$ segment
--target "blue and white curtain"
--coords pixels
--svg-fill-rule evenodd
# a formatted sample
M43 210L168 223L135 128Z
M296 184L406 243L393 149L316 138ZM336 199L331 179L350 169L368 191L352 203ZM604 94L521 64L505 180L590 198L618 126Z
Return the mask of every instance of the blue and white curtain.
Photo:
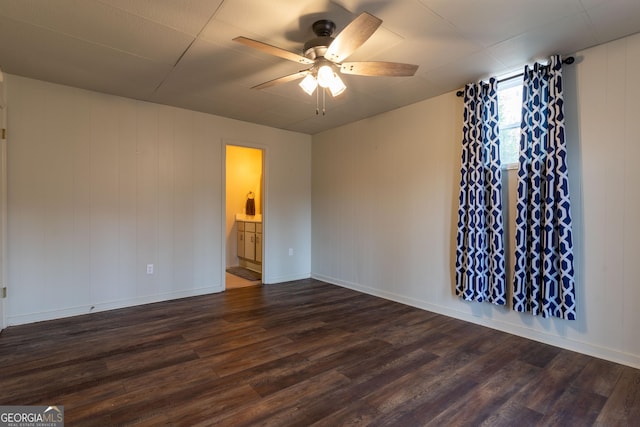
M501 305L506 304L505 270L501 186L501 175L499 147L497 82L493 77L488 83L466 84L464 94L464 123L463 132L460 201L458 216L456 262L456 294L467 301L486 301Z
M553 56L548 66L536 64L531 68L527 66L524 72L523 103L519 162L516 231L516 242L513 305L516 311L575 320L576 314L572 232L566 152L562 80L562 59L558 56Z

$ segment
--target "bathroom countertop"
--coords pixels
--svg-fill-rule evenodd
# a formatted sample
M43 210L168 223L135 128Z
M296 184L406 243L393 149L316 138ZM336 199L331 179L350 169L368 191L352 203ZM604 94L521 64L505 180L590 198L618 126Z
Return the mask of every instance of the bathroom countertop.
M253 215L240 214L236 214L235 216L235 220L237 221L252 222L262 222L262 215L260 214Z

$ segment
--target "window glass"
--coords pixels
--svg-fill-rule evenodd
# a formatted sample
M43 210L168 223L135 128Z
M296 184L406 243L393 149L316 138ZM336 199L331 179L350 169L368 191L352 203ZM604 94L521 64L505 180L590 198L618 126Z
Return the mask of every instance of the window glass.
M498 84L498 104L499 120L500 142L500 158L503 165L518 164L522 100L522 78L516 78Z

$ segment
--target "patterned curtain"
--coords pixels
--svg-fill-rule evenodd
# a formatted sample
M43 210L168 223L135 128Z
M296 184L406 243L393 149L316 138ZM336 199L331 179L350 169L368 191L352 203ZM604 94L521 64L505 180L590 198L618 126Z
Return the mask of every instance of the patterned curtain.
M467 301L486 301L501 305L506 304L505 270L501 186L501 173L499 151L497 80L493 78L488 83L466 84L464 94L464 122L463 131L460 199L458 218L456 262L456 294Z
M516 243L513 304L516 311L522 312L529 311L534 315L551 316L572 320L576 319L572 233L566 151L562 83L562 59L558 56L553 56L548 67L537 64L532 68L525 66L519 165L516 228Z

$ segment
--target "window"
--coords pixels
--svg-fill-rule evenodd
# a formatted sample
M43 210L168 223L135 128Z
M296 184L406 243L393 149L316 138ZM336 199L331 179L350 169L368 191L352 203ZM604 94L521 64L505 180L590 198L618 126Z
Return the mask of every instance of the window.
M498 103L499 121L500 143L500 157L502 165L508 167L512 165L517 165L519 154L519 145L521 118L522 100L522 78L516 78L500 83L498 87Z

